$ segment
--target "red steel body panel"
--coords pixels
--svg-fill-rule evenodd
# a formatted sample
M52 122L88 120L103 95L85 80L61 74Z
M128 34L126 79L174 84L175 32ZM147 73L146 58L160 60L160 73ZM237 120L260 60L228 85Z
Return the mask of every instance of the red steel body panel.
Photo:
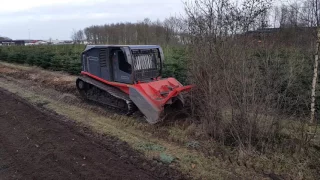
M104 83L118 88L122 91L128 94L129 94L129 87L134 88L138 91L143 95L145 99L152 103L157 109L162 110L164 106L171 98L176 96L180 93L184 91L188 91L193 87L192 85L186 86L184 86L178 81L174 78L170 78L158 80L155 80L151 82L143 83L139 83L131 85L122 83L115 82L111 82L98 77L87 72L82 71L80 74L85 75Z
M118 88L122 91L128 94L129 94L129 87L132 85L125 84L123 83L111 82L96 76L90 73L83 71L81 73L82 75L86 75L94 79L104 83Z

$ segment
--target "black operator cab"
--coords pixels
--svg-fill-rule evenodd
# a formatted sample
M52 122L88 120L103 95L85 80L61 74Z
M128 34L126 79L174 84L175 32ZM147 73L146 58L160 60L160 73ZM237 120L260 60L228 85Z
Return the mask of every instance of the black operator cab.
M154 45L128 45L130 46L122 45L88 45L82 54L82 70L102 79L109 81L122 83L131 84L138 82L146 82L150 81L155 78L161 76L162 66L164 59L163 51L160 46Z

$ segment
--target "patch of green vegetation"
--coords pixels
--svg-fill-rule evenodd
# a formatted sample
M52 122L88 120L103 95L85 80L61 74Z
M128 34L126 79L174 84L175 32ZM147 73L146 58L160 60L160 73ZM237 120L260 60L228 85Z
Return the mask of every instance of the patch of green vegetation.
M160 145L151 143L142 143L137 145L137 149L144 151L157 151L162 152L166 150L166 148Z
M163 163L170 164L174 161L175 158L172 156L165 153L161 153L160 155L160 159Z
M173 77L175 78L183 84L186 84L187 82L187 55L186 48L182 46L179 46L175 47L165 47L164 50L165 57L164 66L163 77Z

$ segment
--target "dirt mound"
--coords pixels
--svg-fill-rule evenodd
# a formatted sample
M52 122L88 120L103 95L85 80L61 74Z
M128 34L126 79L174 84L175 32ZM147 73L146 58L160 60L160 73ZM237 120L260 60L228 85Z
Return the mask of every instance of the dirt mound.
M72 122L52 113L40 111L22 100L0 89L0 148L0 179L185 179L178 172L166 166L155 162L151 162L143 159L140 153L134 151L124 142L120 141L116 138L108 136L99 136L92 132L86 128L78 126Z

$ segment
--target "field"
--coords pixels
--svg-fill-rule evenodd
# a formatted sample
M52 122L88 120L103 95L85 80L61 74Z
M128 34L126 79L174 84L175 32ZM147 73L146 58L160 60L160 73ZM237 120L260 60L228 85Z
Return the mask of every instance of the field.
M317 176L316 169L306 169L306 164L312 164L317 167L316 161L307 163L308 159L302 161L301 157L277 153L270 155L258 156L253 154L249 156L245 155L239 156L238 152L218 144L206 138L205 134L196 126L192 123L192 119L185 119L164 124L153 126L146 123L142 119L131 117L122 116L111 110L105 109L101 107L83 102L79 99L74 83L76 77L65 72L57 72L45 70L39 67L13 64L0 62L0 87L14 94L41 110L48 111L56 116L68 119L75 128L74 132L91 131L102 139L96 140L108 143L111 137L116 137L120 143L128 143L128 147L134 152L142 153L145 159L142 165L154 171L154 165L164 166L164 169L174 169L166 172L178 171L184 174L185 178L190 177L194 179L270 179L278 178L281 179L313 179ZM123 156L130 159L129 163L137 167L142 164L138 162L125 155ZM165 173L165 177L171 177L179 173L169 174ZM122 151L129 148L120 147L116 150ZM59 117L57 121L62 121ZM88 137L86 133L83 137ZM104 146L107 150L109 146ZM88 170L88 174L93 173Z

